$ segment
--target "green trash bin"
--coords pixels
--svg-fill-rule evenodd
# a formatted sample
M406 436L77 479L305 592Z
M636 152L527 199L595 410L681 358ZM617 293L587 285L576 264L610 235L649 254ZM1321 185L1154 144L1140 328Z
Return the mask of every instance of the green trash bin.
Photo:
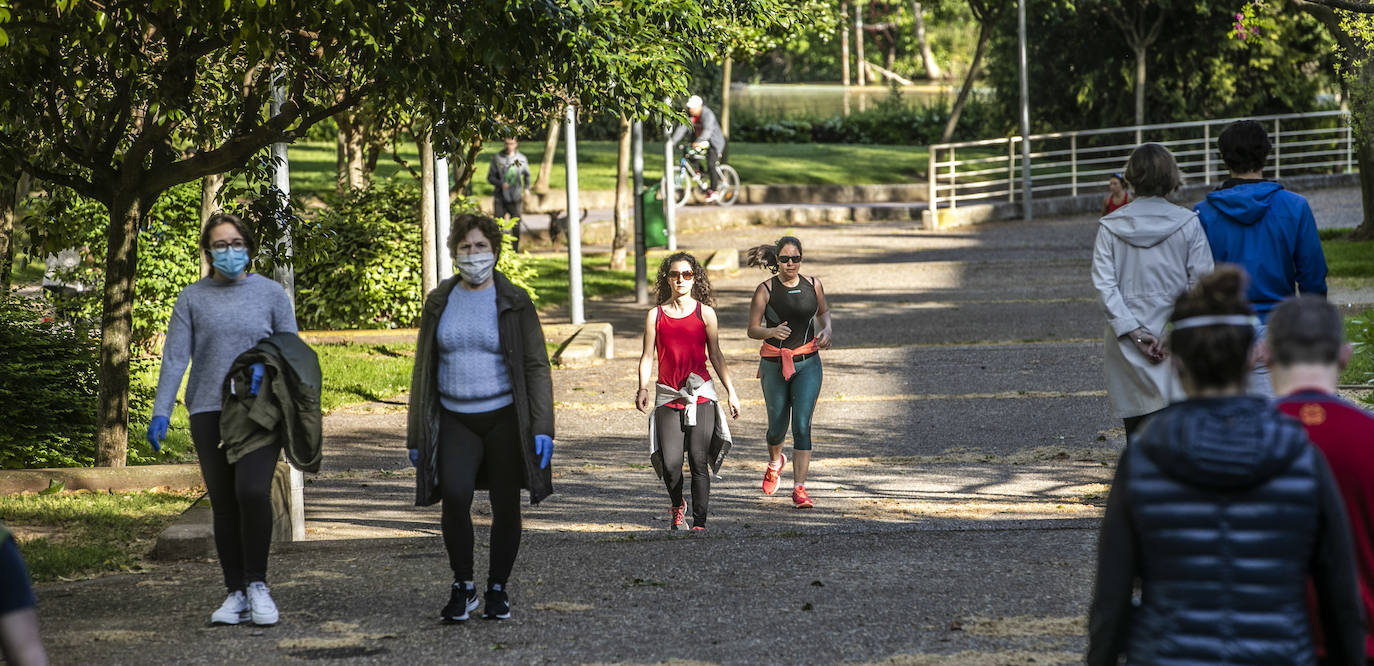
M659 182L643 190L640 196L644 220L644 235L646 247L667 247L667 234L663 203L657 196L663 183Z

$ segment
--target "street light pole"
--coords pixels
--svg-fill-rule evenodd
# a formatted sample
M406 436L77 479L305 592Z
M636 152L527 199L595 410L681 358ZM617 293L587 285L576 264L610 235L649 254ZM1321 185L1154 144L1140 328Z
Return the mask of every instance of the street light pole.
M1033 219L1030 153L1029 134L1030 136L1027 48L1026 8L1027 0L1018 0L1018 53L1020 76L1020 127L1021 133L1022 199L1023 219L1029 221Z
M576 110L571 104L566 107L565 124L565 138L567 210L569 269L569 295L570 319L573 324L584 324L583 297L578 180L576 146Z
M288 500L288 513L290 518L292 541L305 541L305 526L303 491L304 484L303 472L289 463L290 490ZM274 278L283 286L294 310L294 271L291 262L293 255L293 246L290 226L280 219L283 224L277 250L277 264L274 268ZM273 185L283 210L289 205L290 181L287 143L275 142L271 149L274 164ZM272 95L269 112L272 117L278 116L285 102L286 90L283 82L285 75L284 69L278 69L272 81Z
M635 269L636 303L640 305L648 305L645 223L645 212L643 198L644 181L643 174L644 165L643 144L643 122L635 119L632 125L632 160L635 246Z

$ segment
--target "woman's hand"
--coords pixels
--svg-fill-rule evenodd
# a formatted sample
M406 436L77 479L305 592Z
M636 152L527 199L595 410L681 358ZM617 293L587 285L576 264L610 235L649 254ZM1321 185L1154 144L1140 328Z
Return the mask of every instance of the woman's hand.
M736 419L738 418L740 411L740 402L733 390L727 390L727 402L731 418Z
M791 335L792 330L786 321L784 321L770 330L770 337L781 340L787 339Z
M826 328L818 332L815 339L816 345L818 349L829 349L832 345L832 340L830 330Z
M635 405L639 411L647 413L651 406L651 396L647 388L640 388L636 394Z
M1153 364L1158 364L1167 358L1167 354L1163 348L1162 342L1152 333L1142 326L1125 335L1135 348Z

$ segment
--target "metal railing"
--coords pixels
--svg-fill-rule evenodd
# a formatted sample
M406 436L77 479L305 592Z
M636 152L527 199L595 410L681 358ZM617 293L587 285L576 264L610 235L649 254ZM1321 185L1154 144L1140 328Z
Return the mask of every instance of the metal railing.
M1156 142L1168 148L1174 155L1187 183L1212 183L1224 179L1227 171L1215 149L1215 139L1227 125L1243 118L1222 119L1121 127L1030 135L1030 168L1032 198L1102 193L1105 197L1107 176L1123 171L1130 152L1142 142ZM930 208L955 208L962 202L1021 201L1021 177L1024 172L1020 148L1021 136L1007 138L930 145L928 195ZM1356 170L1352 133L1347 111L1331 111L1249 117L1266 125L1274 147L1264 172L1274 178L1313 173L1349 173Z

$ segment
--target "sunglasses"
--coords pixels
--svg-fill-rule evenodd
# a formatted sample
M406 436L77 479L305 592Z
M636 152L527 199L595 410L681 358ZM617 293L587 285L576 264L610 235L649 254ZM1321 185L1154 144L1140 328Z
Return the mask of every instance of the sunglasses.
M777 260L781 263L800 263L802 259L801 255L791 255L789 256L779 256Z
M695 277L693 271L668 271L666 275L668 279L676 279L680 278L683 280L691 280Z

